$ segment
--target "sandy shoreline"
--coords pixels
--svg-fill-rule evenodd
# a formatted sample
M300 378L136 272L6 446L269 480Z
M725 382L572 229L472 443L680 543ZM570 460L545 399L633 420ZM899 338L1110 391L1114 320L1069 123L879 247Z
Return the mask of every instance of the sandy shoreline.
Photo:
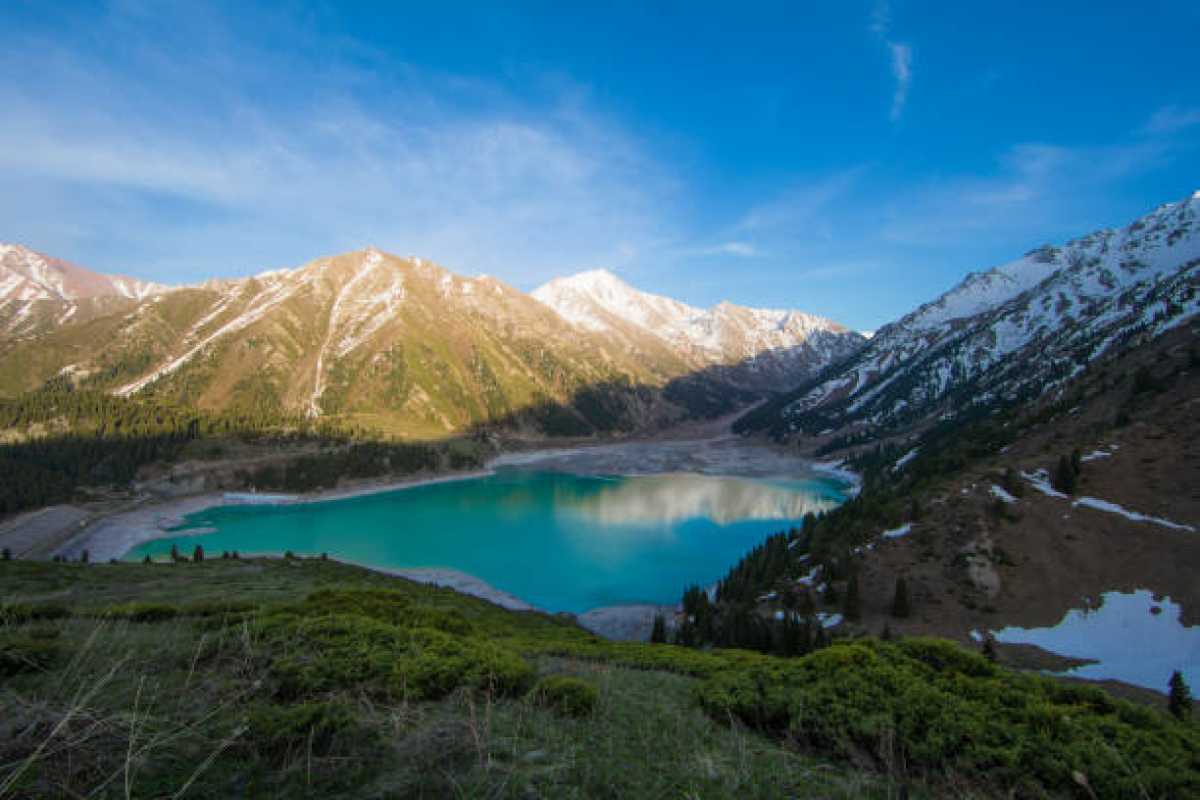
M91 560L104 561L121 557L140 544L162 537L183 523L185 516L216 507L231 505L300 505L338 500L479 478L494 473L490 468L466 472L362 485L295 495L245 492L214 492L156 502L134 510L118 512L101 518L84 529L64 545L56 550L55 554L74 559L85 549Z

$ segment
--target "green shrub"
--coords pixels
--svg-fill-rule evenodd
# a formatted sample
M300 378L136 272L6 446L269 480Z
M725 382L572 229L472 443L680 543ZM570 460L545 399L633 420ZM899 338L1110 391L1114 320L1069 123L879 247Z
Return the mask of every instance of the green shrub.
M597 705L599 694L594 686L578 678L559 676L548 676L538 681L530 695L537 704L564 715L574 717L582 717L590 715Z
M53 604L6 603L0 605L0 624L7 625L23 624L28 622L37 621L63 619L71 616L71 610L65 606Z
M249 739L260 753L273 760L284 758L292 750L310 750L315 755L323 756L330 750L337 735L355 727L357 716L353 709L341 703L311 702L285 706L265 705L252 708L248 713Z
M178 613L182 616L199 617L203 618L212 617L220 617L230 615L242 616L257 609L257 605L251 602L224 600L211 600L195 602L179 608Z
M700 704L716 719L735 717L815 751L848 759L878 758L881 764L904 764L913 776L926 779L980 776L1005 793L1039 796L1077 791L1074 774L1082 774L1099 797L1185 797L1200 793L1200 733L1162 714L1113 699L1091 687L1065 687L1049 679L1009 672L951 643L925 639L907 639L898 643L865 641L835 645L799 659L767 661L755 667L719 671L696 688Z
M60 653L60 648L52 638L22 634L0 634L0 678L22 673L49 669L57 659Z
M175 618L179 613L179 609L175 606L163 603L145 602L130 602L124 604L112 605L101 609L96 615L102 618L124 620L132 622L147 623L159 622Z
M361 615L337 613L314 617L301 617L289 612L270 616L259 626L266 638L273 676L278 680L280 693L288 698L341 689L362 688L386 696L402 696L420 700L441 697L459 688L490 689L500 694L516 694L532 681L533 669L516 651L494 642L459 636L431 628L406 628Z

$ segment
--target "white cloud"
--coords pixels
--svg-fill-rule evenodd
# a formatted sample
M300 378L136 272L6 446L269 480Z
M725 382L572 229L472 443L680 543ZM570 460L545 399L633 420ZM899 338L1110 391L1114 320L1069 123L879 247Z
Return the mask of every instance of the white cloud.
M891 8L887 0L877 0L872 10L869 30L884 45L890 61L891 74L895 83L889 117L893 123L898 122L904 111L913 77L913 49L910 44L894 40L891 36Z
M0 195L0 240L21 240L96 268L129 270L172 282L295 264L323 254L370 245L424 256L466 272L486 271L525 286L585 264L621 263L674 237L675 180L629 130L587 106L582 90L560 83L532 106L510 97L500 85L414 71L405 65L376 61L354 68L303 57L304 47L319 47L300 31L287 63L251 47L219 24L191 50L141 34L142 17L117 11L111 24L142 47L118 70L105 58L46 41L13 37L0 55L0 172L6 188ZM254 91L262 85L304 87L300 90ZM744 243L731 242L730 254L745 255Z
M1172 134L1200 124L1200 108L1181 108L1173 105L1164 107L1155 112L1143 127L1142 132L1153 135Z
M762 257L763 253L758 247L751 243L743 241L727 241L715 245L699 247L686 251L685 255L710 256L733 256L745 258Z
M912 79L912 49L908 44L889 42L888 46L891 54L892 70L893 76L896 82L890 114L890 119L894 122L899 120L904 109Z
M1010 241L1037 231L1062 229L1076 235L1094 227L1095 198L1103 196L1123 180L1168 163L1171 151L1166 143L1131 139L1105 146L1068 147L1038 143L1019 144L1008 149L997 158L997 169L991 174L933 179L906 192L902 200L891 203L880 231L883 240L895 244L923 246L953 246L957 244Z

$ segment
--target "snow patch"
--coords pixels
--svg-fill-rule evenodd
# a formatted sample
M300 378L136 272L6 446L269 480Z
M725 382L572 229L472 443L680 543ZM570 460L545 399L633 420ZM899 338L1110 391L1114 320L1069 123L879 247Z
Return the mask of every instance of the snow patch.
M1152 523L1173 529L1191 532L1195 532L1195 528L1190 525L1177 523L1164 519L1141 514L1124 508L1120 505L1099 499L1085 496L1074 501L1073 506L1077 508L1081 506L1097 510L1120 515L1132 521Z
M1017 502L1017 498L998 485L992 485L990 488L990 493L1004 502L1010 504L1014 504Z

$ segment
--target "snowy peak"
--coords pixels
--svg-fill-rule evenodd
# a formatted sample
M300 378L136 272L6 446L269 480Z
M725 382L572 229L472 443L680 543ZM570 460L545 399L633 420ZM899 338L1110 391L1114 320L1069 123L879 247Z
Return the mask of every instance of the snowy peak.
M96 273L68 262L43 255L20 245L0 244L0 280L13 280L15 275L28 282L45 299L72 301L99 296L112 295L138 299L169 290L166 286L117 275L113 276Z
M43 255L20 245L0 244L0 332L13 335L26 335L34 333L50 324L61 324L76 317L81 302L111 298L122 298L135 301L169 290L167 287L122 276L103 275L66 262Z
M837 359L846 357L862 344L862 337L827 319L791 310L754 309L723 302L707 311L667 297L640 291L606 270L593 270L554 280L535 290L531 295L571 323L592 333L657 341L694 367L739 366L748 374L737 377L761 388L781 389L797 383Z
M611 330L614 318L644 329L650 329L662 326L677 327L685 320L700 315L700 311L672 299L639 291L605 269L597 269L553 280L533 291L532 296L557 312L568 321L589 330L599 332Z
M898 430L938 417L953 416L970 406L1006 402L1051 391L1095 361L1192 319L1200 307L1200 197L1163 205L1121 229L1102 229L1059 246L1045 245L1012 262L968 277L948 292L879 330L863 350L837 373L799 391L777 410L774 422L764 419L777 433L800 432L814 433L851 426L856 432Z

